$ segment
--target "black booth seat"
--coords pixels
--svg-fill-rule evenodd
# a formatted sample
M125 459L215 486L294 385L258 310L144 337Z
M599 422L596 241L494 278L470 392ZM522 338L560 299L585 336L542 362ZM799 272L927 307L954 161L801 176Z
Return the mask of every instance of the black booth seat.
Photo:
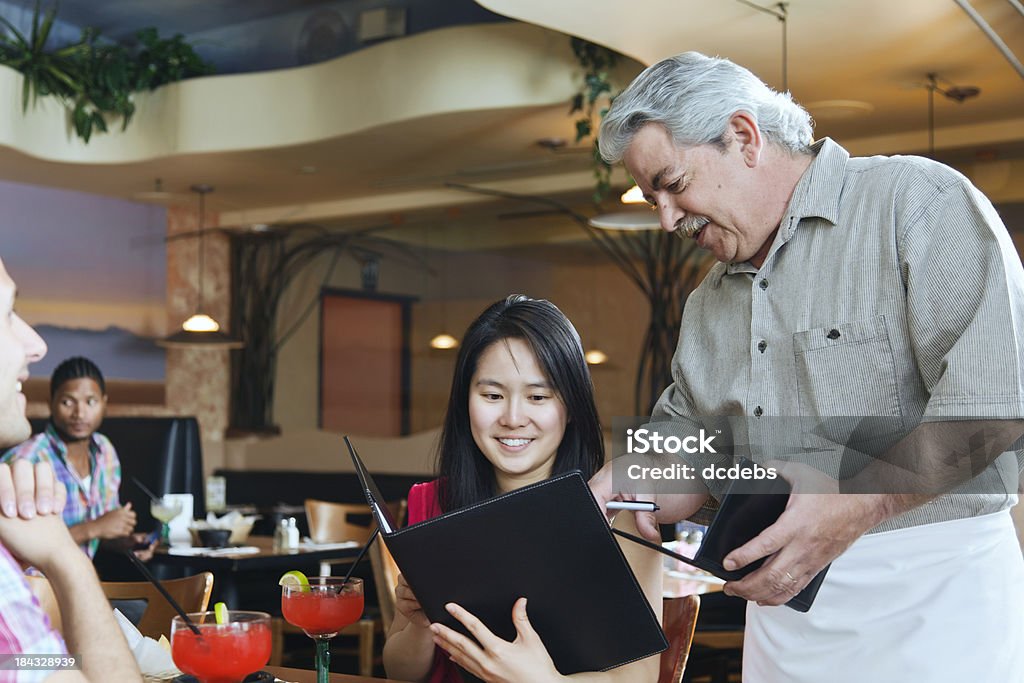
M192 493L194 501L193 513L197 517L205 517L205 493L199 425L195 417L106 417L98 430L110 439L116 450L121 463L122 477L120 496L122 504L131 502L138 516L137 530L149 531L157 525L149 511L149 498L133 480L137 479L157 496L166 493ZM48 422L46 418L32 418L31 422L34 434L44 430Z

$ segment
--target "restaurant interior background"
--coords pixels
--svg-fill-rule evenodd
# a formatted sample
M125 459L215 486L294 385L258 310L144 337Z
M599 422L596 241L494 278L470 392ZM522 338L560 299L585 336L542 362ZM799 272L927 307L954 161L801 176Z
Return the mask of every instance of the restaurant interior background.
M136 114L123 131L118 121L86 143L72 132L65 107L45 96L21 109L22 75L0 65L0 178L4 209L0 253L19 286L19 309L32 324L94 333L93 343L128 344L149 360L131 366L120 353L109 354L111 415L196 415L202 425L204 468L241 467L276 450L280 467L329 469L340 455L336 432L395 437L437 428L443 412L456 351L431 348L430 339L443 331L458 337L483 306L513 291L551 299L576 323L587 349L600 348L609 360L592 368L603 419L636 414L635 387L650 301L577 221L627 209L617 199L629 184L621 169L612 174L613 191L596 205L591 139L577 140L570 100L583 89L584 72L570 45L575 35L623 54L610 79L617 91L646 65L686 49L721 55L748 66L775 88L787 87L815 118L817 136L832 136L855 154L929 153L964 172L995 202L1017 243L1024 228L1024 66L1024 12L1014 0L800 0L758 8L742 0L247 0L61 0L53 40L75 40L83 26L95 26L113 40L129 39L137 29L154 25L164 37L180 32L218 72L135 95ZM272 402L261 430L233 423L232 362L240 350L151 346L176 330L197 307L200 278L203 310L237 335L239 292L261 284L258 276L239 282L238 245L277 237L333 243L293 270L265 333L278 348L272 378ZM394 301L408 314L386 323L407 335L398 350L381 342L373 317L342 319L338 334L354 333L355 355L406 352L394 373L365 372L363 364L331 371L357 381L356 404L379 399L398 406L399 422L381 426L356 411L321 430L323 298L338 289L354 302ZM4 0L0 15L28 31L34 0ZM46 368L29 385L32 415L46 414ZM396 471L429 471L429 453L405 453ZM1006 44L1005 55L971 16L976 12ZM202 227L195 184L208 184ZM112 329L124 331L130 342L102 336ZM282 448L281 443L317 444L316 448Z

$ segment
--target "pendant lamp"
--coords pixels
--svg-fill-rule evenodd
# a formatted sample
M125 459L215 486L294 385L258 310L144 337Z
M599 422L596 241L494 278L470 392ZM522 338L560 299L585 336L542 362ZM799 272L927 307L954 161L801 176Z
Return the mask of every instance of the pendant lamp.
M189 188L199 196L197 229L198 235L198 274L197 301L195 311L182 325L180 330L157 342L161 347L182 347L241 348L244 343L220 331L220 325L215 319L203 312L205 239L205 196L214 190L211 185L199 184Z

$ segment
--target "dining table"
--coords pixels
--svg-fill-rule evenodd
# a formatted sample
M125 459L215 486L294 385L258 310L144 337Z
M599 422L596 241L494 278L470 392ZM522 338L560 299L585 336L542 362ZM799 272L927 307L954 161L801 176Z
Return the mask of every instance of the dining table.
M245 576L260 572L285 572L304 566L331 560L355 559L361 547L356 542L316 544L308 542L301 543L297 549L274 549L272 537L249 536L242 546L216 549L184 546L160 547L154 554L151 564L183 569L190 573L209 571L215 573L214 590L215 600L231 605L239 605L238 584Z
M316 683L316 671L283 667L266 666L262 669L267 671L286 683ZM396 683L393 679L378 678L356 675L336 673L330 673L329 678L330 683L385 683L389 681Z

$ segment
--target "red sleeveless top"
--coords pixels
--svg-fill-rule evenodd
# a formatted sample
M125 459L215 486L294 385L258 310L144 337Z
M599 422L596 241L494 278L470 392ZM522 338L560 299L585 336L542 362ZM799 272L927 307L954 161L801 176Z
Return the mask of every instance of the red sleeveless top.
M438 481L434 481L413 485L408 495L408 523L411 525L440 515L442 511L438 499ZM435 647L434 658L430 673L427 679L427 683L463 683L458 667L451 662L447 653L439 647Z

